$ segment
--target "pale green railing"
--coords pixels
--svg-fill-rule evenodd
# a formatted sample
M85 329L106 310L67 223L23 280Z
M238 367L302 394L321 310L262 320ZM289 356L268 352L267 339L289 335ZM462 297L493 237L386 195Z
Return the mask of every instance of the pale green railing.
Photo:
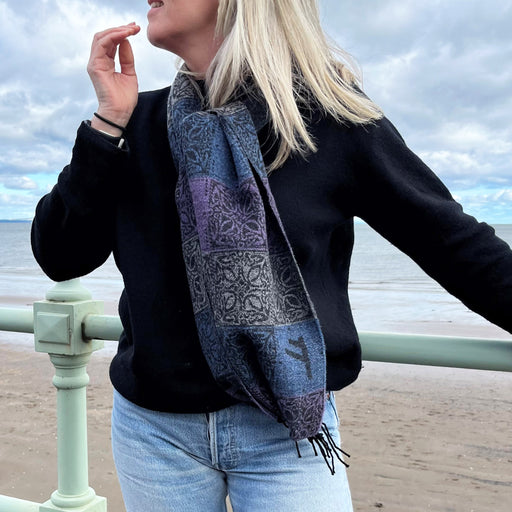
M119 317L103 315L103 302L92 300L89 292L81 285L79 279L56 284L46 295L46 300L35 302L32 310L13 308L0 308L0 330L35 334L35 351L48 353L55 368L53 383L57 389L57 443L58 487L47 502L41 504L0 495L0 512L107 512L106 499L95 494L88 481L86 398L86 389L89 379L86 368L92 352L103 347L103 340L118 340L122 327ZM485 339L439 336L362 332L360 336L363 352L363 359L376 361L479 369L512 372L512 340Z

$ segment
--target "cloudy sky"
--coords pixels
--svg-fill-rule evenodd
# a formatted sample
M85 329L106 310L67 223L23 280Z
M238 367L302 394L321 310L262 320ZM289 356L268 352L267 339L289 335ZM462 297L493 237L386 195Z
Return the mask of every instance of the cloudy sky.
M512 30L512 0L320 0L324 26L332 38L355 57L363 73L365 91L383 108L409 144L443 180L468 212L489 223L512 223ZM22 3L0 0L0 189L0 219L28 219L32 217L36 201L55 183L58 173L69 160L75 133L80 121L90 117L96 106L94 93L86 72L90 42L95 31L134 20L144 28L133 43L141 89L153 89L168 85L175 71L174 56L150 47L145 38L147 4L144 0L26 0Z

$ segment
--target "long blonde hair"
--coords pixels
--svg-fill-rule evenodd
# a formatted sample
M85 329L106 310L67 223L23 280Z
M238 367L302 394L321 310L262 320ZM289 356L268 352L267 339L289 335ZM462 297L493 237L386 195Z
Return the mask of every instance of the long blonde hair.
M250 77L267 102L273 130L280 141L278 152L268 171L281 166L292 152L305 156L316 149L315 142L308 132L306 122L299 110L299 105L307 106L312 101L325 112L339 121L359 124L371 122L383 116L376 105L354 88L359 82L349 56L339 48L329 43L321 27L318 8L316 0L219 0L217 35L225 39L207 71L206 80L209 91L210 107L215 108L228 103L236 90Z

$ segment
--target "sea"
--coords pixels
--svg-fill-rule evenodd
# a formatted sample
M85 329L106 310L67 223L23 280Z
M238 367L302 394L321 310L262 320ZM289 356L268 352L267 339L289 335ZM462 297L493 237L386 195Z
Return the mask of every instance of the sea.
M471 311L423 272L413 261L393 246L366 224L355 223L355 244L351 267L349 293L357 328L361 331L370 331L439 334L510 339L510 335ZM34 301L45 299L46 292L54 285L40 269L32 254L30 246L30 222L0 222L0 307L30 308ZM82 284L90 290L94 299L105 301L105 314L117 314L117 302L123 288L122 279L111 256L103 266L81 279ZM32 346L32 335L0 332L0 342L24 346ZM512 224L493 225L498 236L512 246Z

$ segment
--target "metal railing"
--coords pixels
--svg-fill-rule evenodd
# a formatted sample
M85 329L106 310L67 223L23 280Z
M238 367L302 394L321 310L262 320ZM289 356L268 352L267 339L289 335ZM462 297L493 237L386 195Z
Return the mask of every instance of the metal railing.
M52 511L95 512L107 512L106 499L95 494L88 481L86 390L89 378L85 370L93 351L103 348L103 340L118 340L123 329L119 317L103 315L103 302L91 300L91 294L76 280L56 284L46 295L46 300L35 302L33 310L16 308L0 308L0 330L13 332L34 333L36 351L48 353L55 368L53 383L57 390L57 443L58 487L47 502L41 504L0 495L0 512L48 512ZM512 372L512 340L384 333L362 332L360 336L364 360L400 363L467 368Z

